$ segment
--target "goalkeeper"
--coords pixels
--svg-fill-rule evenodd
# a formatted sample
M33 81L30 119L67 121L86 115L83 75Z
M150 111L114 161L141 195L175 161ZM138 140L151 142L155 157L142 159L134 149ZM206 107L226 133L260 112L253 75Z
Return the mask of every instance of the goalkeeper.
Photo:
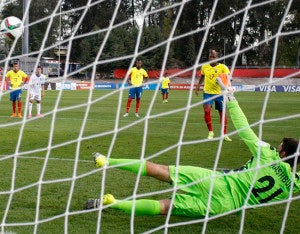
M171 211L172 215L192 217L202 217L207 214L214 215L238 209L246 205L252 205L288 199L292 191L294 193L300 190L300 173L292 173L299 162L299 140L292 138L283 138L277 149L274 148L267 143L260 140L249 126L248 122L233 95L227 93L225 98L229 99L227 105L234 125L237 130L239 135L248 147L252 157L245 165L236 170L214 171L203 168L190 166L171 166L161 165L146 161L127 159L120 159L108 158L98 153L94 153L95 162L97 167L102 167L112 165L118 165L119 169L130 171L134 173L138 173L141 167L141 175L146 176L150 176L162 181L170 183L182 192L176 192L173 203L170 198L158 201L145 199L140 199L133 201L124 201L115 199L111 194L107 194L101 199L89 199L84 206L85 209L90 209L99 208L101 201L103 205L111 204L111 208L120 210L130 213L134 211L136 215L164 215Z

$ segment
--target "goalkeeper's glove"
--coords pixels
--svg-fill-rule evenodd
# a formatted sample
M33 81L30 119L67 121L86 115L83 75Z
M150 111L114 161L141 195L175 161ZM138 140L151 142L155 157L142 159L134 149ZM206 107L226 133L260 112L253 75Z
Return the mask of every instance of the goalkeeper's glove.
M94 159L95 164L97 167L101 167L108 166L109 164L108 160L107 160L106 156L103 155L97 152L93 152L92 155Z
M217 77L216 81L220 86L226 99L229 101L232 101L236 100L233 94L233 93L235 90L235 88L231 86L231 83L229 77L225 74L220 74L220 77Z

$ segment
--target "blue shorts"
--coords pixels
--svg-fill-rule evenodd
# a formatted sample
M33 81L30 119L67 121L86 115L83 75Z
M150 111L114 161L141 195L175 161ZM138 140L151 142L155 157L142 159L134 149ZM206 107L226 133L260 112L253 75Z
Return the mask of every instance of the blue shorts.
M169 89L167 88L165 89L161 88L161 94L167 94Z
M134 98L140 99L142 94L143 88L142 90L142 86L138 86L140 87L133 87L129 89L129 98L136 99Z
M202 104L205 105L203 104L208 104L212 106L214 101L215 105L215 109L221 111L223 110L223 97L222 95L214 94L210 94L204 93L203 96L203 100L207 100L209 101L206 101ZM211 99L212 97L216 97L215 98ZM210 100L208 100L209 98Z
M21 100L22 93L22 89L18 89L16 90L12 90L10 93L10 101L17 101Z

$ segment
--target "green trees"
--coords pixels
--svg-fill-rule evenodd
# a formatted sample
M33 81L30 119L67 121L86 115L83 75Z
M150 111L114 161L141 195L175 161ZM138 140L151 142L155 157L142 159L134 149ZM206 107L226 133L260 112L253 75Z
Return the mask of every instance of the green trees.
M248 1L226 0L218 1L216 5L214 1L203 0L205 1L196 0L184 2L177 0L168 1L164 0L153 0L149 6L149 1L141 0L106 1L92 1L88 7L87 0L65 0L61 2L60 9L62 13L61 18L57 9L58 1L54 0L46 1L31 1L30 10L30 23L43 19L37 23L30 26L29 41L29 51L38 53L41 48L41 43L50 22L51 26L45 45L50 50L45 50L45 55L53 55L53 44L57 43L59 32L62 40L67 39L75 32L75 37L71 45L71 60L80 62L84 64L89 64L97 59L98 70L111 70L115 68L127 68L132 57L135 52L140 52L148 68L155 69L161 68L168 42L170 43L166 67L186 67L207 59L207 52L210 47L218 48L226 57L226 64L230 65L233 60L233 55L241 49L246 52L240 53L235 65L242 66L242 54L246 57L248 66L271 66L273 58L277 66L296 66L299 43L299 36L295 32L299 27L299 7L295 0L284 19L289 0L281 0L269 2L253 1L247 7ZM22 1L18 0L11 4L5 6L1 14L2 18L12 14L22 18ZM131 19L137 15L146 16L139 23ZM279 39L277 44L275 34L284 33ZM196 57L200 50L201 54L200 61L196 61ZM107 31L109 24L113 24L113 30ZM52 22L49 16L56 14ZM169 41L171 33L173 41ZM278 51L275 58L274 51ZM205 41L204 47L200 45ZM212 24L208 29L208 23ZM138 43L138 36L141 39Z

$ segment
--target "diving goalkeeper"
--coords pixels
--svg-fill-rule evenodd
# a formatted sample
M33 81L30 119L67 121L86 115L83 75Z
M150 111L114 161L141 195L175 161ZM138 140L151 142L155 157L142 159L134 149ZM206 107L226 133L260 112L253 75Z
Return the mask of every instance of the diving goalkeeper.
M140 167L142 176L150 176L162 181L170 183L183 192L176 192L173 203L169 198L160 201L144 199L140 199L133 201L124 201L115 199L111 194L104 195L102 199L89 199L84 206L85 209L90 209L99 208L101 201L103 205L111 204L111 208L121 210L131 214L134 205L135 215L165 215L170 211L172 215L192 217L201 217L205 216L207 211L210 216L238 209L245 205L249 206L264 203L288 199L291 193L299 192L300 188L300 172L293 174L293 168L295 168L299 162L299 140L292 138L283 138L277 149L264 142L259 139L250 127L246 118L239 106L233 95L227 93L226 99L229 99L227 103L227 107L234 125L237 130L239 135L248 147L252 157L245 165L238 169L215 172L204 168L189 166L173 166L161 165L146 161L127 159L120 159L108 158L98 153L94 153L95 162L97 167L122 164L118 168L124 170L130 171L138 174Z

